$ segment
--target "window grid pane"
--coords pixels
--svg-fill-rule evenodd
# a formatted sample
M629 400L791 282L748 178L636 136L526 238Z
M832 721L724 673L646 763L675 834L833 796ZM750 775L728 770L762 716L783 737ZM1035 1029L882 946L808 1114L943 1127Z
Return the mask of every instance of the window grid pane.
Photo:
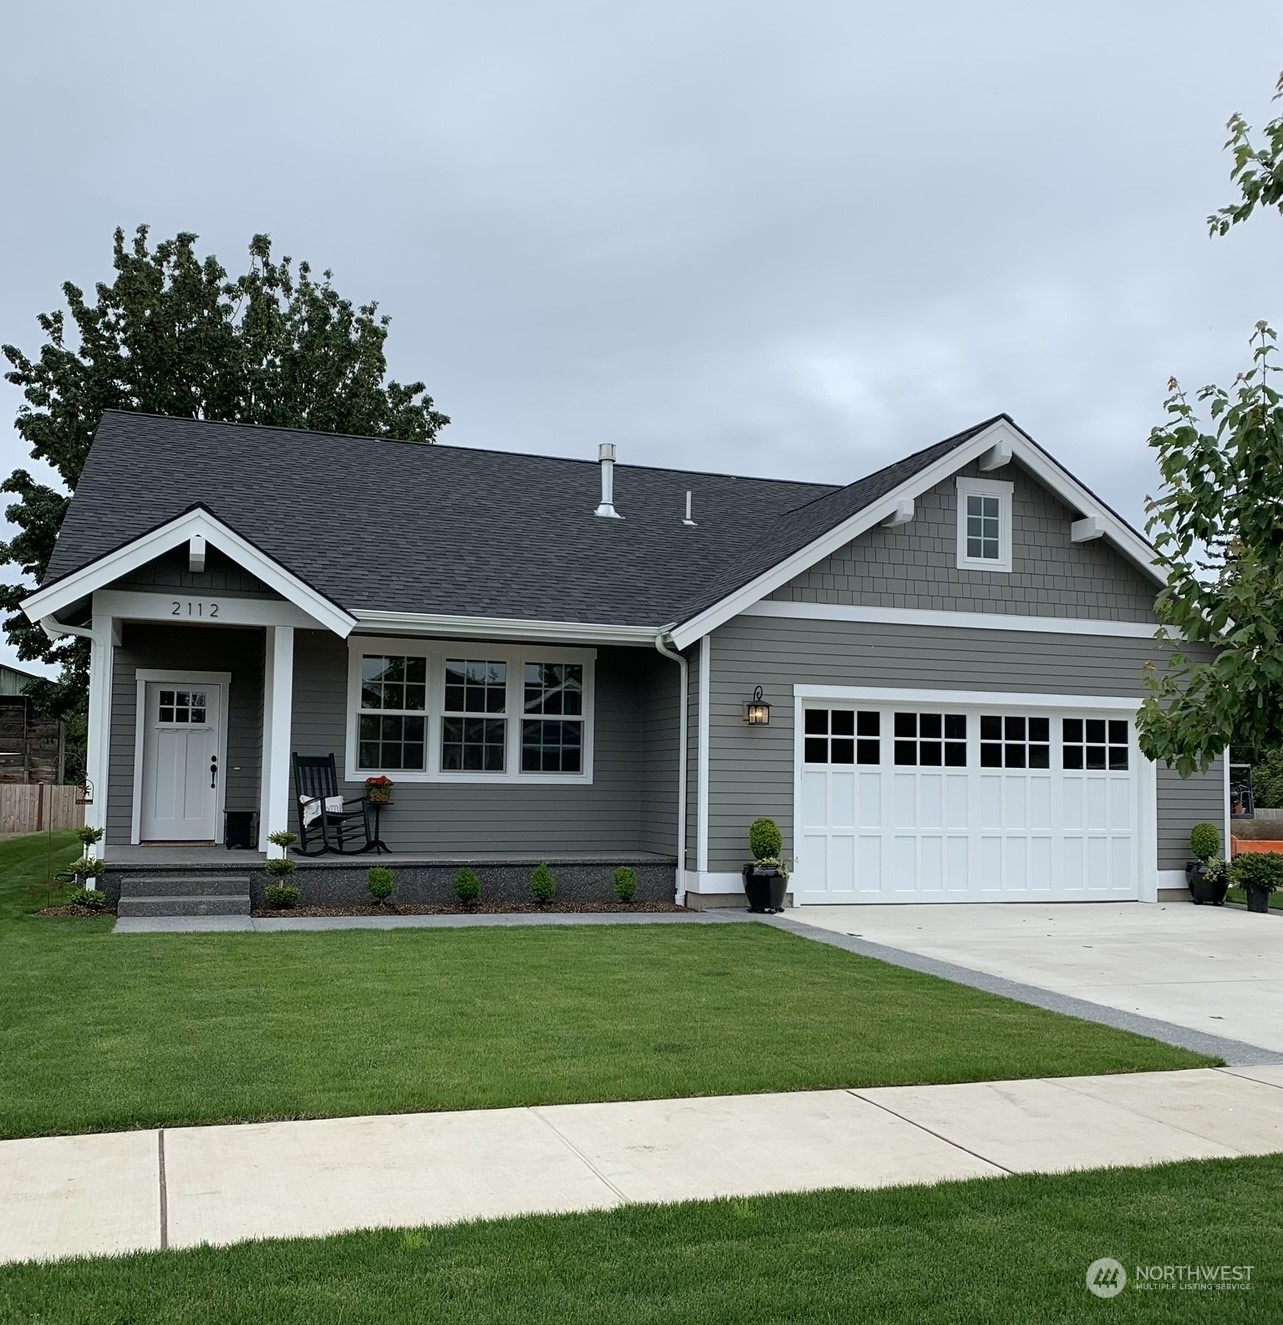
M1126 771L1129 766L1129 724L1126 720L1076 719L1062 719L1062 768L1069 770L1108 771Z
M967 718L965 714L915 713L898 713L894 715L895 740L893 750L894 763L900 766L943 767L965 767L967 763Z
M1021 715L997 715L987 714L980 717L980 764L981 768L1046 769L1050 767L1050 719L1042 717L1028 717Z
M880 763L880 713L873 711L806 709L803 718L803 758L805 763L841 765L876 765Z
M361 687L359 700L357 765L360 770L421 770L425 769L427 657L410 655L371 654L361 657Z

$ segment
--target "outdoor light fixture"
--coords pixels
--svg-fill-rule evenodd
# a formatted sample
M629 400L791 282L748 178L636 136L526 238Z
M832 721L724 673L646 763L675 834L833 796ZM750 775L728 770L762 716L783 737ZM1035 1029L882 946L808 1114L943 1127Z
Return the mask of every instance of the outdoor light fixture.
M771 706L762 700L763 690L760 685L755 688L752 700L744 704L743 709L744 722L749 725L769 725Z

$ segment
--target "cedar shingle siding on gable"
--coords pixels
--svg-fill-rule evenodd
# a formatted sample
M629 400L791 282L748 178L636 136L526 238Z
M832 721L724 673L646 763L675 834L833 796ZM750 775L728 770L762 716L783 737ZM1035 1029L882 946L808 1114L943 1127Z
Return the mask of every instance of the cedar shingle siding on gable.
M776 600L945 611L969 610L1027 615L1142 622L1152 621L1156 586L1103 538L1074 545L1069 538L1073 513L1015 462L989 475L973 463L958 472L965 477L999 478L1014 482L1012 517L1013 562L1010 573L960 570L957 565L957 517L955 475L918 498L913 521L893 529L876 527L769 595Z

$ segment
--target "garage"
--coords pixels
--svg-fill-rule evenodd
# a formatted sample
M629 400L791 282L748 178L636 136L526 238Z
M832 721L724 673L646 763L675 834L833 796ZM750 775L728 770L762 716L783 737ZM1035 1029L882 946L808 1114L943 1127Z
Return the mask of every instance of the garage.
M791 889L798 904L1091 900L1130 900L1139 898L1141 762L1134 735L1134 701L1090 698L1055 702L1039 696L909 693L892 700L836 691L797 699L795 799L797 860Z

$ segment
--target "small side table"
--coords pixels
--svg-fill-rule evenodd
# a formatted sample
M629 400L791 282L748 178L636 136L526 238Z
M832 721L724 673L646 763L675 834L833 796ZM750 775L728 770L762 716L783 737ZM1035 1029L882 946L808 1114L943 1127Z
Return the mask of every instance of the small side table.
M371 801L367 799L367 808L373 810L374 818L374 828L373 839L365 849L366 852L372 852L376 854L391 854L390 850L381 839L381 811L390 802L380 801Z

